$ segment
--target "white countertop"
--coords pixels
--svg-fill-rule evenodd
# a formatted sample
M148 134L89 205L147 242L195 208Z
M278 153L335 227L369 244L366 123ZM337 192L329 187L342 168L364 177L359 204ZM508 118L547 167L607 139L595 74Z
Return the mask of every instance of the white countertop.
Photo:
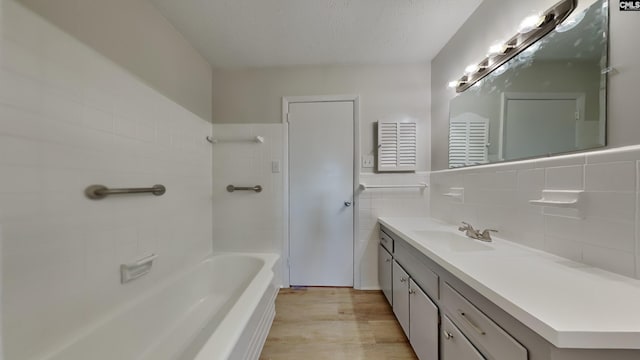
M640 349L640 280L626 277L497 238L491 244L467 238L452 225L426 218L378 218L380 222L410 244L558 348Z

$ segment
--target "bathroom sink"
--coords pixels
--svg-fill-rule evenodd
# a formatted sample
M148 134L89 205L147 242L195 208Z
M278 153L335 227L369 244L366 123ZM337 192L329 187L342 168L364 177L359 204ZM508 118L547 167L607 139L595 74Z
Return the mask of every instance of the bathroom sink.
M465 252L488 251L493 250L493 248L477 240L469 238L461 234L446 231L428 230L424 230L420 231L415 231L416 235L432 244L442 245L450 251L457 252Z

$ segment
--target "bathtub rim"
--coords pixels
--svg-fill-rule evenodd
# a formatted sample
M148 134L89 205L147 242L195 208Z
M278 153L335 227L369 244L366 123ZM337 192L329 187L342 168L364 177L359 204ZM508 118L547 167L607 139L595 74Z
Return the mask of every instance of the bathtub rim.
M259 304L264 294L270 286L275 286L274 281L275 275L273 270L281 256L276 253L250 253L223 252L214 254L213 256L241 256L256 257L263 260L264 264L249 284L242 292L234 305L224 317L216 329L209 337L205 344L202 346L193 360L203 360L226 359L230 356ZM238 329L238 331L227 331L231 327ZM257 296L249 296L249 290Z

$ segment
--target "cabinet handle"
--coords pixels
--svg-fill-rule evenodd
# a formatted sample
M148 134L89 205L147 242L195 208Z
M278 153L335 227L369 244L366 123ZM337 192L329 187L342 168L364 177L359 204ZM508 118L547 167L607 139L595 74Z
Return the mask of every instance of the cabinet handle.
M407 280L408 279L404 277L400 277L400 282L406 282Z
M479 327L470 319L466 316L466 313L459 309L457 311L461 318L466 321L471 328L479 334L481 335L485 335L486 333Z
M447 340L451 340L454 336L449 331L445 330L444 329L443 334L444 338Z
M385 262L389 263L390 261L391 263L391 259L387 259L389 258L385 259Z
M417 292L413 289L409 289L409 294L414 294Z

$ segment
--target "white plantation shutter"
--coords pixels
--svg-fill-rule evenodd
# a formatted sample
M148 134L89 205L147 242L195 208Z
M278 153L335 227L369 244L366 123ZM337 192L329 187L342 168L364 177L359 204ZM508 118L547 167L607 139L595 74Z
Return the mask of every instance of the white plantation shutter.
M474 114L466 113L450 120L449 141L449 167L451 168L470 165L488 163L488 157L489 120Z
M378 171L382 172L401 171L415 171L416 167L416 163L417 124L413 122L383 121L378 121Z

